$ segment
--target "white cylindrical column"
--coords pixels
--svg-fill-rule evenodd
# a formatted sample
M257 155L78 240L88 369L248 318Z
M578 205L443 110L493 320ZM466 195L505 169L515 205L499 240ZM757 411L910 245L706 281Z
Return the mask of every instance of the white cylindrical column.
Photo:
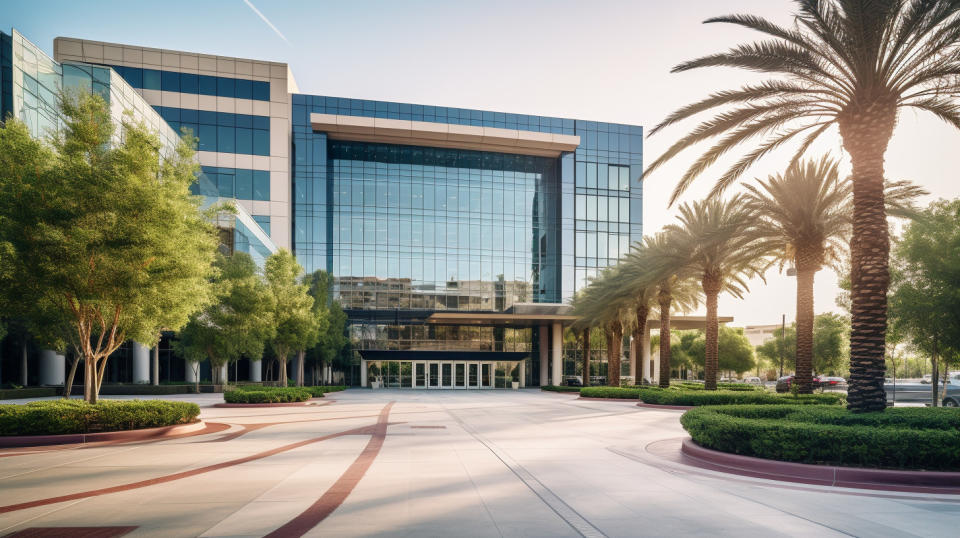
M630 337L629 344L630 342L629 353L629 374L634 380L634 384L639 385L639 379L637 379L637 373L636 369L637 355L636 350L637 352L638 343L634 337Z
M219 382L221 385L225 385L229 384L229 373L228 364L224 364L220 366Z
M549 329L547 325L542 325L539 327L539 331L540 369L540 386L546 386L550 384L548 375L549 339Z
M554 323L551 330L552 342L552 384L558 386L562 384L562 360L563 328L561 323Z
M368 368L366 359L361 359L360 380L360 387L367 387Z
M650 353L650 329L648 325L643 333L641 341L639 345L640 350L642 373L642 378L647 381L651 380L650 364L651 360Z
M262 371L261 360L251 360L250 363L249 380L252 382L262 382Z
M143 345L137 342L133 342L132 377L132 383L150 384L150 349Z
M526 387L526 375L525 368L526 360L520 361L519 366L519 382L521 387Z
M65 356L54 350L41 350L39 358L39 367L38 376L40 385L64 385L65 381Z
M199 369L200 363L189 361L185 361L185 382L196 383L198 380Z

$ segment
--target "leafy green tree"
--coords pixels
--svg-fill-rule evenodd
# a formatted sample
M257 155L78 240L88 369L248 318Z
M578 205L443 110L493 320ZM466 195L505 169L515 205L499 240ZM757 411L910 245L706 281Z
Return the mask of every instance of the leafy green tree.
M815 316L813 325L812 360L813 372L821 374L838 374L846 370L848 357L849 319L845 316L833 313L823 313ZM797 338L796 323L786 326L785 336L781 341L781 334L784 334L780 328L774 330L773 338L756 347L757 355L766 359L775 367L779 369L782 349L783 353L785 371L796 369Z
M704 142L711 145L689 166L674 190L671 202L721 157L745 145L755 145L719 176L712 194L717 195L763 157L791 142L798 145L792 161L798 161L816 140L835 127L852 162L853 201L851 374L848 407L855 411L884 411L884 359L887 306L889 240L884 203L884 156L901 110L908 108L928 112L960 129L960 112L953 98L960 90L960 60L955 53L960 41L960 4L952 0L796 0L795 24L786 27L753 15L727 15L706 20L710 23L728 23L760 32L766 39L683 63L673 69L676 73L704 67L732 67L775 77L737 89L717 92L698 102L678 109L652 130L650 134L708 111L717 114L698 125L649 165L643 178L684 150Z
M308 292L308 286L300 282L304 271L289 250L281 249L267 259L264 271L268 289L274 300L274 317L275 331L270 340L270 344L276 356L279 366L279 380L282 387L288 384L287 367L288 357L293 353L298 353L298 384L302 384L302 364L304 356L301 352L316 344L320 328L318 319L314 309L314 299Z
M109 356L127 340L153 342L162 329L177 330L187 322L190 314L209 302L211 294L208 279L217 244L216 228L200 212L200 199L188 191L198 172L189 140L168 151L145 126L123 119L118 137L107 104L97 95L79 93L65 95L60 103L66 127L46 144L31 138L25 126L15 119L6 120L0 136L0 212L3 216L0 238L12 247L12 279L35 304L46 303L68 316L85 370L85 400L96 403Z
M780 328L775 329L773 333L773 338L756 347L757 354L768 359L780 373L785 371L794 369L796 353L796 332L795 325L791 324L784 329Z
M754 349L744 334L744 329L725 326L721 326L719 330L718 345L718 370L723 371L733 371L739 374L750 370L755 366ZM705 367L706 349L706 340L704 336L699 335L691 344L688 352L695 364Z
M308 292L314 299L314 310L318 315L318 319L322 319L316 345L309 351L308 356L314 361L319 363L322 369L328 365L333 366L344 350L348 340L346 333L347 316L338 302L332 299L333 289L333 276L326 271L318 270L306 276L304 280L308 287Z
M890 299L890 317L893 330L909 336L914 346L930 356L936 379L941 360L950 360L960 355L960 199L950 201L941 200L933 203L914 221L907 226L895 249L892 293ZM938 389L936 381L932 388L934 406L939 404Z
M179 332L173 348L189 362L195 373L195 381L199 386L199 364L204 360L210 360L212 379L215 384L224 382L220 377L222 367L243 357L258 359L263 353L265 345L273 333L274 300L260 276L255 262L248 253L236 252L231 256L218 255L214 265L217 272L212 280L214 301L193 315L190 320Z

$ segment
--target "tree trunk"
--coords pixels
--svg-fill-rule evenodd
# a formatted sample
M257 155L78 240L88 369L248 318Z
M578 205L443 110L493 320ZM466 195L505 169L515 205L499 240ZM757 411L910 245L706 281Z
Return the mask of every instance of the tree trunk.
M84 358L83 360L85 369L84 384L84 399L89 403L93 404L97 403L98 393L96 384L97 372L95 361L91 358Z
M795 373L794 381L800 394L809 394L813 392L812 368L813 356L814 299L813 294L815 274L815 269L801 268L802 263L797 263L796 316L796 350Z
M717 385L719 369L719 330L717 298L721 287L718 277L703 276L702 287L705 294L706 302L705 352L704 374L705 378L705 390L717 390Z
M583 330L583 371L582 386L586 387L591 385L590 384L590 329L588 328Z
M300 387L304 386L304 381L303 383L304 375L304 358L305 352L302 350L297 352L297 381L296 386Z
M882 96L865 99L866 105L850 104L851 109L843 112L839 122L844 147L851 156L853 192L853 232L851 242L851 321L850 377L848 395L848 408L855 412L882 411L887 407L884 386L885 364L884 358L887 308L889 241L884 202L884 155L895 125L896 113L895 102Z
M635 356L634 359L634 383L637 387L643 384L643 369L642 365L643 359L643 354L644 338L646 331L646 326L649 309L646 305L636 307L635 311L636 315L636 324L634 330Z
M159 338L157 343L152 350L152 361L151 367L152 381L152 385L157 386L159 385Z
M608 386L620 387L621 359L621 352L623 336L622 322L618 319L611 322L609 328L609 332L610 344L608 348Z
M932 407L938 407L940 402L939 398L938 383L939 383L938 358L938 343L937 338L935 335L932 342L933 346L933 352L931 356L932 371L931 378L932 390L931 397L932 399L931 403Z
M660 309L660 350L659 354L660 358L659 386L663 388L669 387L670 383L671 338L670 327L670 310L672 299L671 294L661 292L658 297Z
M63 395L64 399L70 399L72 392L72 388L76 373L78 365L81 361L79 354L74 353L74 357L68 374L64 384L64 393Z
M285 354L283 355L278 354L278 381L280 387L288 387L287 364L287 359Z

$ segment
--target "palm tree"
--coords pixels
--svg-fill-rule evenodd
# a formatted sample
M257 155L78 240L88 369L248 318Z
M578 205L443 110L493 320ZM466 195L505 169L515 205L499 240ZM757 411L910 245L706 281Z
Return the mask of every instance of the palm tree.
M763 243L756 241L749 231L756 217L741 195L726 201L714 198L680 206L679 224L668 225L664 231L677 246L675 264L683 263L686 270L692 272L700 282L705 298L707 310L705 333L705 390L717 389L719 329L717 300L720 292L724 291L740 298L747 289L746 281L753 276L761 276L769 263L764 256Z
M729 91L718 92L670 114L651 134L699 113L720 109L714 117L702 122L650 165L648 174L692 145L720 137L689 167L674 190L672 201L721 156L758 137L762 140L721 175L713 191L717 195L762 157L791 141L799 143L792 161L798 161L816 139L835 126L852 161L853 196L851 369L848 399L850 409L857 411L884 410L886 405L883 387L889 242L884 206L884 156L900 110L907 107L929 112L960 129L960 108L953 100L960 92L960 57L956 52L960 39L960 3L950 0L797 0L796 22L787 28L753 15L735 15L713 18L705 21L729 23L760 31L767 39L684 63L674 68L674 72L714 66L724 66L777 75L775 79Z
M616 288L615 268L611 267L606 269L575 297L573 302L574 313L579 318L571 327L576 332L584 331L584 351L585 385L589 380L589 331L594 327L600 327L604 330L607 340L608 366L607 379L610 386L620 386L620 358L623 334L623 322L626 312L624 307L626 295Z
M748 185L748 204L759 216L752 230L759 240L768 243L767 252L773 253L781 268L788 262L796 269L797 280L796 347L796 383L800 393L812 393L813 332L814 312L813 286L816 272L826 265L840 273L847 253L846 244L850 233L852 216L852 186L849 180L840 180L837 162L824 155L820 160L794 163L781 175L771 176L765 181L758 181L759 187ZM926 192L907 182L887 182L884 196L887 212L892 215L910 217L913 211L912 201Z
M675 306L685 312L696 308L699 298L698 292L692 284L690 273L686 268L686 259L682 253L678 251L678 245L666 234L661 232L651 236L645 236L642 246L633 250L624 258L624 262L632 269L630 278L635 282L645 284L645 291L658 307L660 316L659 387L667 388L670 382L671 338L671 311Z
M781 268L788 263L795 267L797 279L796 300L796 384L800 393L812 393L813 333L814 312L813 289L815 275L825 264L839 271L846 254L845 245L851 223L848 201L851 183L839 180L838 163L825 156L819 162L811 161L794 163L781 175L771 176L765 181L759 181L759 186L747 185L749 193L747 201L757 216L753 231L759 240L769 245L768 251L773 253Z

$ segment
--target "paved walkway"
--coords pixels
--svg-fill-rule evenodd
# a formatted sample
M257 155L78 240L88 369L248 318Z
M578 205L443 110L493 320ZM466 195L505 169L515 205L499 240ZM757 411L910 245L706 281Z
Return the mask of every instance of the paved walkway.
M156 442L41 451L0 451L0 536L31 528L62 527L119 527L113 535L144 536L475 536L880 536L955 536L960 525L960 497L938 497L795 485L728 476L685 467L646 449L651 443L683 437L678 412L641 409L630 403L582 401L575 396L534 391L375 391L358 389L329 395L323 405L300 408L226 409L203 407L205 421L231 423L231 428L220 433ZM207 407L219 399L216 395L187 396ZM70 534L55 528L47 536Z

